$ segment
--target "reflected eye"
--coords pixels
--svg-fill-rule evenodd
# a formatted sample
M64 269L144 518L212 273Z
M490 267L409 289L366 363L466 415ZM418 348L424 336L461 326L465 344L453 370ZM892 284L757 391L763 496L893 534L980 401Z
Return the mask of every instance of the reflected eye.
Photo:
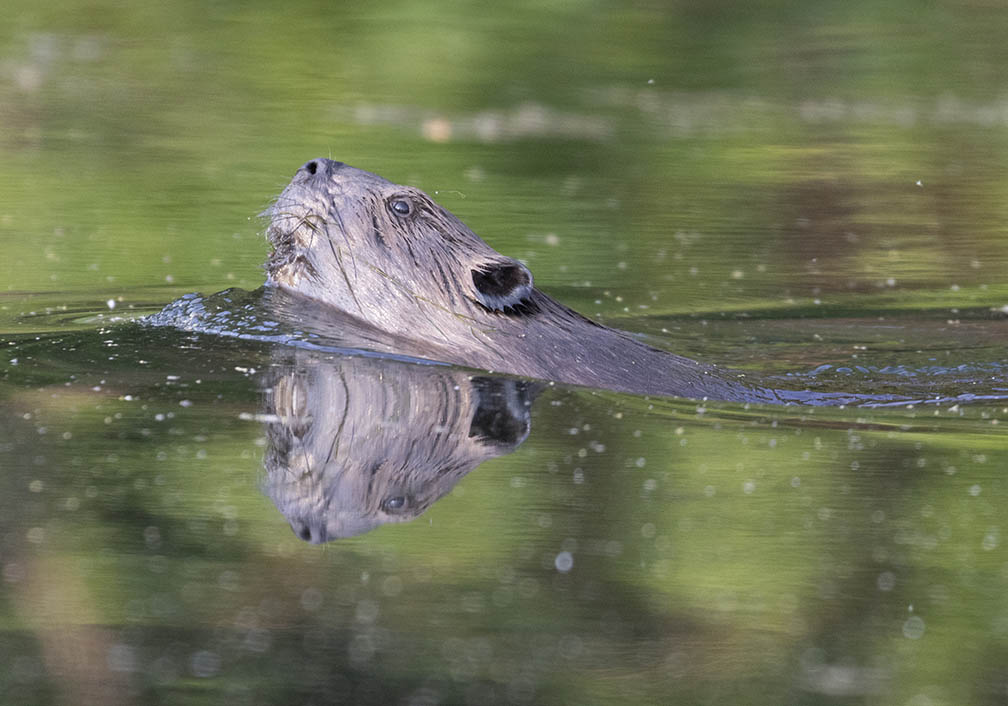
M407 200L401 199L395 199L389 203L389 207L396 215L403 216L408 216L412 210L411 204Z
M407 505L407 500L405 496L391 496L382 501L382 509L389 514L394 514L405 509Z

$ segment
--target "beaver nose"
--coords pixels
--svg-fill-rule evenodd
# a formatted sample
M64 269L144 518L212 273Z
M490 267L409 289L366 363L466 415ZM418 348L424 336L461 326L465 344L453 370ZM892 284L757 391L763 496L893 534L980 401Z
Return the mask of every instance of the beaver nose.
M304 180L317 175L327 176L335 170L343 165L344 163L324 158L317 158L307 162L297 170L295 177Z
M296 519L290 521L291 527L295 534L304 541L315 544L324 543L327 538L327 531L325 526L313 527L309 522Z

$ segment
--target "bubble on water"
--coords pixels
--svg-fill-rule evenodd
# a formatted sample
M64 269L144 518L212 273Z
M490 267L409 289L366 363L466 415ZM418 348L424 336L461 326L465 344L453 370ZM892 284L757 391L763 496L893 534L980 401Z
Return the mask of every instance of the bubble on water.
M403 581L398 575L390 575L382 583L382 591L386 596L393 597L397 596L403 591Z
M573 557L571 553L566 551L563 551L555 556L554 564L557 570L563 573L569 572L573 566Z
M918 616L913 616L908 619L905 622L902 629L904 637L915 640L923 637L925 630L925 624L923 619Z
M350 662L357 666L362 666L371 660L376 650L374 642L370 635L366 634L357 634L348 646L348 654Z
M362 599L357 605L355 615L356 619L360 622L365 623L372 623L377 619L380 609L377 602L367 599Z
M879 574L877 578L877 586L880 591L889 592L895 587L895 575L891 571L886 571Z
M243 648L249 651L261 653L268 651L271 645L271 634L269 630L261 627L256 627L249 630L243 643Z
M228 591L236 591L240 585L240 576L236 572L229 570L225 570L218 576L218 586L222 589Z
M307 612L315 612L321 607L323 600L322 592L314 588L310 587L305 589L302 593L300 601L302 608Z
M25 575L25 569L20 563L12 561L4 564L2 572L4 581L8 583L17 583L23 580Z
M191 673L198 678L206 678L214 676L219 672L221 664L221 658L217 653L207 650L202 650L194 653L191 657L190 662Z
M982 544L982 548L987 551L990 551L996 548L999 544L999 528L993 527L988 530L983 539Z
M132 672L137 670L137 663L135 649L131 646L122 643L118 643L111 646L108 650L106 660L109 670L115 672Z

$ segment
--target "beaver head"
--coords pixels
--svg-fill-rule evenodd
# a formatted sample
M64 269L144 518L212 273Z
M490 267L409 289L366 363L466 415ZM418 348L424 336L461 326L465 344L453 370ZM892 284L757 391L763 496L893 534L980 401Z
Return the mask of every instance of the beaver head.
M532 274L522 263L496 252L452 214L419 189L395 184L373 174L332 160L319 158L304 163L267 213L271 220L266 234L274 247L266 266L270 283L326 303L386 330L410 331L424 335L424 324L435 318L441 327L451 320L469 325L484 323L496 313L520 311L533 292Z

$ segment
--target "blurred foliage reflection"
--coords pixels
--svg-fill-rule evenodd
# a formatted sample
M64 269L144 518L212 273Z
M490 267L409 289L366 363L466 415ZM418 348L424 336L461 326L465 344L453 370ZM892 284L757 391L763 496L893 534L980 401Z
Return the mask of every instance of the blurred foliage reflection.
M975 366L1004 362L1008 116L1008 8L995 2L545 3L350 3L180 2L140 5L10 0L0 31L0 411L0 697L6 703L787 703L978 704L1004 701L1008 628L1001 512L1007 495L1003 407L876 409L745 408L544 387L531 410L529 437L471 471L417 519L318 547L299 540L269 497L265 397L280 367L267 347L109 323L157 308L185 291L259 286L266 249L255 217L306 159L328 155L426 189L499 250L527 261L541 287L585 313L652 337L686 355L776 374L836 365Z

